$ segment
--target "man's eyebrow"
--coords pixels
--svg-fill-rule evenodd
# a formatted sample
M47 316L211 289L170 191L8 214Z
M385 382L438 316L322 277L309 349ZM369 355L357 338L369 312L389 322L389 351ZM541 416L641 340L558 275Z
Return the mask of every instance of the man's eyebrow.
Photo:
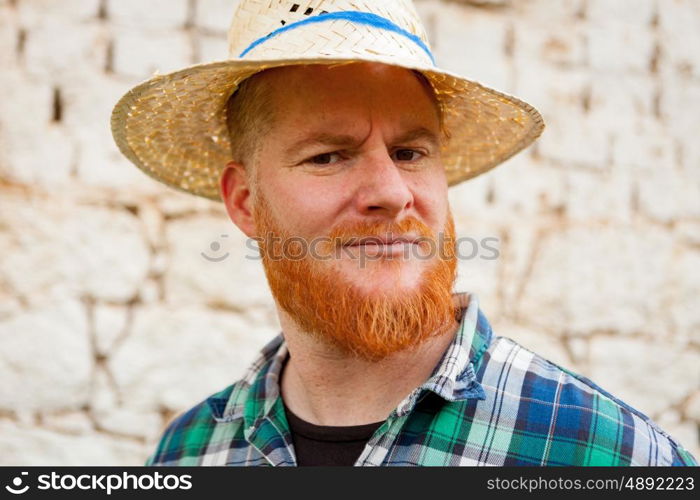
M321 132L308 137L294 143L285 150L284 154L288 156L296 153L308 147L318 145L322 145L338 147L346 147L358 144L362 139L351 135L343 134L336 134ZM424 139L430 142L432 146L439 147L440 143L437 134L425 127L417 127L397 136L392 142L396 144L406 143L418 139Z
M440 143L438 136L436 133L425 127L417 127L406 132L402 134L395 138L393 142L398 144L402 143L406 143L418 139L423 139L429 141L433 147L439 147Z
M339 147L344 146L346 147L357 143L361 140L351 135L340 134L336 134L321 132L310 136L294 143L285 150L284 154L288 156L297 153L302 150L311 146L319 145L323 145Z

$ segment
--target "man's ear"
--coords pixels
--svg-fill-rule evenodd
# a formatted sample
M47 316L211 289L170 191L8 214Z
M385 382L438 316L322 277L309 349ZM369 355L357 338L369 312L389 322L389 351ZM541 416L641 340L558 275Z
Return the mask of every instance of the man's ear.
M220 194L225 206L227 213L236 226L240 228L247 237L255 237L255 227L251 207L253 201L250 187L246 173L243 165L232 161L226 165L220 177Z

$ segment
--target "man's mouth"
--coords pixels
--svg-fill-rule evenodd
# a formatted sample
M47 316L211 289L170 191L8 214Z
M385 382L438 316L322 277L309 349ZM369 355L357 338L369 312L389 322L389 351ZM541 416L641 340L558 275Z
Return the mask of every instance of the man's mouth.
M400 236L396 237L392 236L372 236L357 238L353 238L344 244L343 246L353 247L366 246L400 246L419 243L419 240L417 236L409 235L411 236Z
M345 243L343 247L348 249L354 256L358 252L360 257L382 257L393 258L401 256L407 259L411 256L417 256L421 254L423 250L417 250L421 242L418 235L404 235L400 236L385 235L381 236L367 236L352 238Z

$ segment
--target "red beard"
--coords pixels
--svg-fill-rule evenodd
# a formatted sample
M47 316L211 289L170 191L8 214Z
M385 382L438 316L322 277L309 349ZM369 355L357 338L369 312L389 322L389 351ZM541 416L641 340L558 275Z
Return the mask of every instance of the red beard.
M413 217L397 222L370 222L335 227L324 244L317 246L317 255L330 256L343 250L335 243L346 242L353 238L376 237L389 233L400 236L413 231L431 248L430 264L423 270L419 286L409 291L371 294L361 291L347 280L331 259L321 259L313 257L303 250L309 247L307 242L286 232L275 220L262 194L259 190L254 211L259 246L268 283L278 304L297 324L301 330L322 342L330 343L343 352L368 360L377 361L391 354L422 343L428 339L446 332L454 324L455 308L452 298L452 287L456 277L456 262L454 221L449 211L443 238L440 242L427 225ZM403 263L400 257L386 255L378 259L374 257L360 273L372 272L371 266L389 266L398 281Z

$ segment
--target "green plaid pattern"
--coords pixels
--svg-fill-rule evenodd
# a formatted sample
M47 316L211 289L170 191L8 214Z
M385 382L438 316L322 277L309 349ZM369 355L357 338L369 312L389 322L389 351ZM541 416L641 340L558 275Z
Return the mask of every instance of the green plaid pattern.
M403 400L370 439L356 462L355 466L466 466L470 465L575 466L672 466L698 465L692 455L647 417L605 391L586 378L553 364L505 337L493 337L490 325L478 306L477 295L462 293L454 297L462 307L459 331L429 379ZM145 465L296 466L295 453L279 390L278 379L288 351L280 334L265 347L244 378L178 416L167 428L155 452Z

